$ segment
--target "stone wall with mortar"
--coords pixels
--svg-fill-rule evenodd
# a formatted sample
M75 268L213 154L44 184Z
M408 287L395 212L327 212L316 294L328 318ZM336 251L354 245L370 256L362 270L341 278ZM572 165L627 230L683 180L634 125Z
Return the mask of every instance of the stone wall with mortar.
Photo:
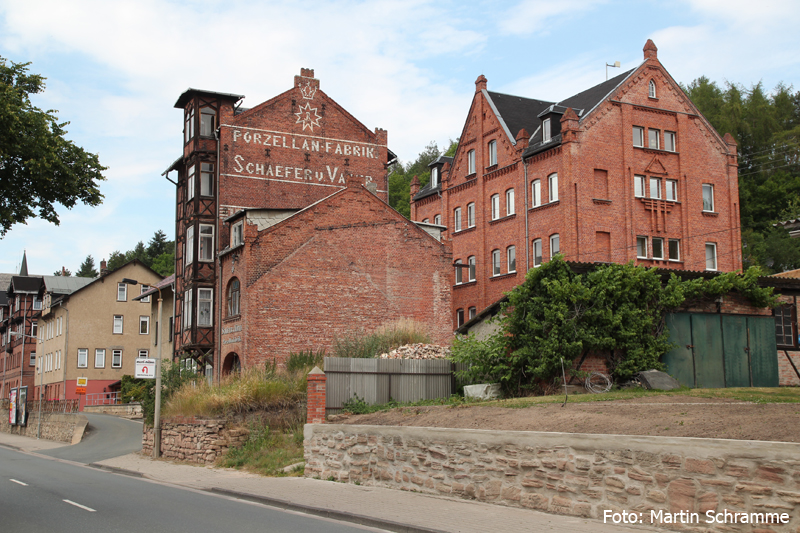
M307 424L305 428L305 476L473 499L480 501L603 520L605 511L630 512L642 523L650 523L655 512L654 525L688 531L800 531L800 444L712 439L604 435L402 427ZM752 529L752 525L707 523L707 510L722 514L726 509L731 513L787 513L789 523ZM697 524L668 523L668 518L681 511L697 514Z
M226 420L185 418L180 417L161 421L161 455L166 458L175 459L193 463L206 464L212 464L232 447L241 447L248 439L249 433L248 429L231 427ZM145 425L143 431L142 450L145 455L152 455L153 447L153 427Z
M85 416L79 414L49 413L42 413L41 438L48 440L73 444L81 441L88 421ZM0 417L0 432L36 438L39 429L38 418L38 413L34 411L28 412L27 426L10 425L7 414L9 410L5 409L5 416Z

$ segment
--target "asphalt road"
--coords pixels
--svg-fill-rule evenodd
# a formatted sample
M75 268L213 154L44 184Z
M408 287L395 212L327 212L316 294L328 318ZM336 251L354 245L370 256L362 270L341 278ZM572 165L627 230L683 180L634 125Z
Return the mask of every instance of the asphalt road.
M56 448L38 453L62 459L88 464L135 452L141 450L142 430L142 423L108 415L82 413L89 421L83 440L78 444Z
M377 530L280 510L263 505L111 473L84 466L28 454L0 447L0 531L15 531L81 533L134 532L183 532L192 533L218 531L288 533L324 532L339 533Z

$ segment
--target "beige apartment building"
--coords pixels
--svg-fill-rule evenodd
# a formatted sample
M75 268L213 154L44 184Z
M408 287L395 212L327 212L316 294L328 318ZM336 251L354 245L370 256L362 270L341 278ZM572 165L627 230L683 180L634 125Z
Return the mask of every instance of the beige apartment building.
M37 363L35 389L37 394L43 386L45 400L80 398L76 390L77 377L87 377L86 398L99 398L119 388L122 375L134 375L136 357L148 357L151 353L151 302L146 298L140 301L133 300L163 278L136 259L111 272L101 269L101 275L88 284L70 294L58 294L43 288L43 306L38 321ZM81 410L85 403L85 398L81 403Z

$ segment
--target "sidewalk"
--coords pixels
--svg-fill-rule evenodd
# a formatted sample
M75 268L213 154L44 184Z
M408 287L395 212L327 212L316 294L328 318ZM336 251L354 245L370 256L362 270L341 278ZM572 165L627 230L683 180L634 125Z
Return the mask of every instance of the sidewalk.
M178 464L163 460L155 460L135 453L103 461L92 466L115 472L139 476L158 482L197 489L262 503L272 506L399 532L417 533L440 532L463 533L483 533L494 530L509 531L543 531L557 533L630 533L659 530L645 526L628 527L602 523L602 521L557 515L466 500L375 487L361 486L295 477L269 478L234 470ZM0 433L0 444L29 452L58 447L65 444Z

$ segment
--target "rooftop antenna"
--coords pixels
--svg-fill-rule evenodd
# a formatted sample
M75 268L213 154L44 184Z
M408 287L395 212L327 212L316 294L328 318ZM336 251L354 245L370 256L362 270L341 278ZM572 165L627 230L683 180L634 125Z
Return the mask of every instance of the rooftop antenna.
M606 63L606 80L608 80L608 67L617 68L621 68L621 65L619 61L616 61L612 64L610 64Z

